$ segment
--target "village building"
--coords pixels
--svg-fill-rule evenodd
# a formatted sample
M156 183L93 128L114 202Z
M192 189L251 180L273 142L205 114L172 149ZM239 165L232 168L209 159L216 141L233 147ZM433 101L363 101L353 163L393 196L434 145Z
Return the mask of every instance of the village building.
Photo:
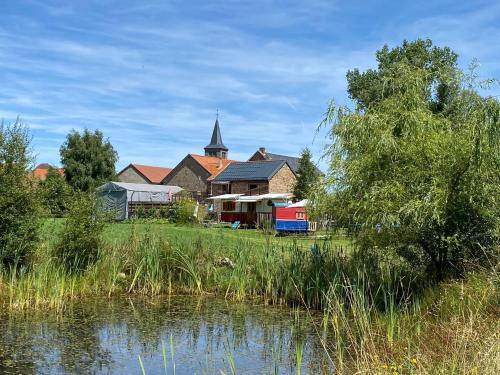
M152 166L143 165L139 164L131 163L119 172L117 176L118 177L118 181L126 183L147 184L161 184L162 182L168 175L172 170L171 168Z
M286 202L292 198L292 193L297 177L286 160L263 160L259 161L239 162L233 163L228 166L211 180L211 192L213 203L213 211L217 213L221 221L233 222L237 221L250 225L258 225L264 221L271 219L273 205L277 202Z
M51 168L55 170L62 176L64 176L64 168L60 168L54 167L47 163L42 163L38 165L37 165L33 171L32 172L33 177L37 180L42 181L44 181L47 177L48 172Z
M192 197L201 202L205 200L208 196L210 191L210 179L215 177L229 165L235 161L228 159L228 149L223 143L218 119L216 119L210 143L204 149L204 155L193 154L189 154L171 171L167 177L163 179L162 184L167 185L173 185L181 187L184 191L189 193Z
M281 160L286 161L295 174L297 174L299 162L300 158L296 157L277 154L267 152L266 147L260 147L249 159L248 161L253 161L276 160Z

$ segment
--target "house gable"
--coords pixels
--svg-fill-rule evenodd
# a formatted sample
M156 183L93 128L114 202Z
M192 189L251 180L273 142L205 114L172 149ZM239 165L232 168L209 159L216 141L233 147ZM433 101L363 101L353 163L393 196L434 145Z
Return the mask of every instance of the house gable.
M161 183L165 185L175 185L193 193L201 192L202 194L207 192L207 180L211 174L201 165L198 162L192 155L187 155L169 174Z
M266 151L266 148L260 147L250 158L248 161L274 160L282 160L287 162L292 170L296 173L298 169L298 165L300 158L291 156L276 154L270 153Z
M140 173L131 165L129 165L124 169L120 172L119 172L117 176L119 181L122 182L131 183L150 184L151 182Z
M250 161L259 161L268 160L264 154L259 150L258 150L247 160Z
M286 162L274 175L269 182L269 193L292 193L297 180L296 174L294 172Z

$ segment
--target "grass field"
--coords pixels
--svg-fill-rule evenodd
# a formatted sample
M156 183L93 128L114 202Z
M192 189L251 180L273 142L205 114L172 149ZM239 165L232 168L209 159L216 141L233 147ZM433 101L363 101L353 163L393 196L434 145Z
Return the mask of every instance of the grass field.
M187 238L191 238L202 237L209 240L238 241L244 241L258 245L265 245L270 241L272 245L279 246L290 246L296 243L300 246L305 247L310 247L315 243L323 241L326 237L331 244L348 249L352 248L353 244L350 238L343 234L341 231L327 230L319 231L309 235L291 235L277 236L267 234L260 230L252 229L242 229L234 230L226 226L219 226L207 227L196 225L191 226L152 222L148 223L140 222L135 223L131 222L126 222L122 223L112 223L107 226L103 236L106 243L120 245L128 241L132 233L134 233L139 236L146 234L152 235L164 240L176 240L182 237ZM52 243L57 240L58 234L63 228L64 219L48 219L43 223L42 236L43 240Z

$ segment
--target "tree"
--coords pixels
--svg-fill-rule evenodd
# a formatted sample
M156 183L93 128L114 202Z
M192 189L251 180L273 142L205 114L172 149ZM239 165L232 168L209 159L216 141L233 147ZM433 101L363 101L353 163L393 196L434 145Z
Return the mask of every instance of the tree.
M19 119L14 124L8 125L0 124L0 268L24 264L36 246L38 238L39 208L34 181L29 172L32 161L30 146L30 137L28 131Z
M333 192L332 209L343 223L352 227L362 249L380 249L386 253L393 250L415 268L421 265L430 280L440 280L447 276L463 275L469 264L483 261L498 245L500 171L500 103L495 97L480 97L473 81L456 67L450 74L450 64L437 65L431 70L427 64L419 65L405 59L391 63L391 68L380 73L379 79L392 89L368 105L360 105L354 110L330 105L323 122L331 125L330 131L332 143L327 152L330 158L329 191ZM443 104L439 112L433 104L439 90L438 86L430 84L432 77L453 77L446 84L457 89ZM402 49L389 50L385 46L382 55L391 56ZM448 55L456 56L446 48L435 51L449 51Z
M115 165L118 158L117 153L114 149L109 140L104 140L102 132L96 129L94 133L85 128L82 135L74 130L68 134L66 141L60 148L61 160L65 170L66 181L77 191L89 191L107 181L112 180L115 176Z
M60 217L66 213L70 199L72 194L72 190L59 170L50 166L45 180L41 181L39 185L40 194L42 199L41 200L47 211L51 216Z
M347 76L349 97L355 101L359 109L365 110L370 106L391 95L395 89L391 81L386 79L401 64L405 64L410 68L421 69L428 73L421 82L428 90L428 95L434 88L434 96L430 95L427 99L432 110L436 112L441 111L458 89L456 77L458 55L447 47L442 48L434 46L430 39L419 39L413 42L404 41L402 45L392 49L386 45L375 53L378 64L378 69L369 69L365 72L361 73L356 69L348 71Z
M298 174L297 181L294 187L294 191L293 191L295 198L301 200L309 197L311 190L318 181L319 179L319 173L316 167L312 161L312 156L310 150L306 147L302 152L299 160L297 174Z

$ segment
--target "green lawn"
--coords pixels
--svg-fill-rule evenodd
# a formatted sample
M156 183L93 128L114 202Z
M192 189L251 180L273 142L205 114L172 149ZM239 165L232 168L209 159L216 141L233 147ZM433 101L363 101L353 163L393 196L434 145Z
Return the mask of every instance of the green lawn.
M235 230L225 227L212 227L208 228L198 225L189 226L181 225L152 223L127 223L114 223L107 225L104 234L105 241L111 244L119 244L127 241L134 229L138 235L149 234L155 235L167 240L180 237L194 237L201 236L207 239L211 238L218 239L223 238L228 241L235 240L243 240L260 244L264 244L269 241L276 245L287 245L292 244L295 240L299 244L305 246L310 246L320 238L328 237L331 241L332 245L348 248L352 246L351 240L344 235L332 232L322 231L308 236L304 235L271 236L266 234L259 230L251 229L241 229ZM57 240L58 236L63 227L64 219L49 219L44 222L42 233L43 239L52 243Z

